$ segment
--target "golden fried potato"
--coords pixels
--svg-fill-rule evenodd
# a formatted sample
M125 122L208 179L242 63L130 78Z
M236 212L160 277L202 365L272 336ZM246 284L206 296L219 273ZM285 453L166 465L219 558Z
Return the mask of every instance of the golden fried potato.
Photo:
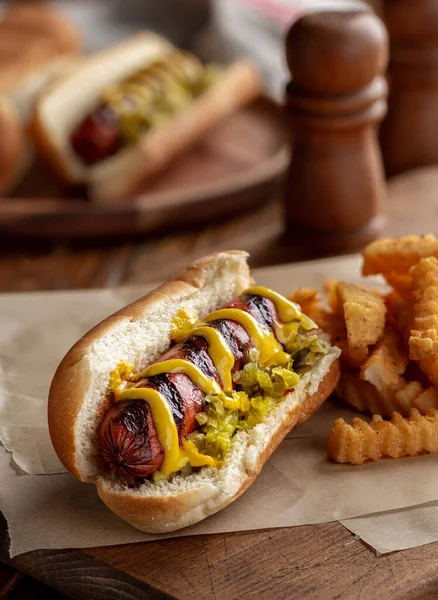
M324 284L324 290L327 296L328 305L333 314L342 315L342 304L341 304L338 292L338 284L339 282L335 279L327 279Z
M409 295L411 290L412 279L410 275L406 274L400 274L392 272L390 273L383 273L384 278L391 287L402 295L402 296Z
M375 293L362 289L357 286L342 282L338 284L337 289L343 309L347 331L347 337L349 348L361 348L373 345L379 341L383 334L385 325L386 307L383 299Z
M336 394L339 399L359 411L374 414L381 414L384 416L391 416L394 411L392 402L388 403L386 398L381 397L375 387L359 378L359 372L346 368L342 368L340 379L336 388Z
M336 395L345 403L359 411L373 415L378 414L386 418L390 418L394 412L398 412L403 416L408 416L412 408L417 408L422 414L428 409L438 407L438 392L433 387L425 390L419 381L407 381L400 375L395 387L389 386L384 388L382 392L378 391L374 386L367 381L361 380L357 371L343 367L340 379L336 388Z
M410 297L401 297L398 292L392 292L385 297L385 303L387 307L387 324L401 335L404 343L405 343L407 347L413 323L413 299Z
M367 359L368 355L368 347L355 349L350 348L347 341L345 337L339 337L333 344L340 348L342 352L341 357L341 361L346 365L353 368L360 369Z
M372 385L377 393L378 399L374 401L368 412L380 414L389 418L394 412L398 412L406 417L413 407L420 408L423 413L427 403L417 400L424 392L422 384L417 381L407 381L404 376L408 363L408 358L400 337L396 332L392 331L384 336L361 369L360 374L360 379ZM375 411L377 401L379 410ZM370 393L366 398L370 399Z
M424 453L436 453L438 449L438 410L432 409L427 411L426 415L422 416L418 410L412 409L407 419L395 412L390 421L384 421L380 415L374 415L370 424L359 418L353 419L352 425L348 425L343 419L338 419L329 433L327 445L327 455L334 461L340 463L361 464L368 460L377 460L384 457L397 458L403 456L413 456Z
M342 352L341 357L342 362L354 368L360 368L366 360L368 355L368 347L354 348L350 347L347 340L347 329L345 324L344 317L333 314L322 310L315 320L319 327L329 335L332 344L340 348Z
M309 288L298 288L295 292L289 295L289 299L300 304L302 311L308 316L324 331L328 334L331 340L332 344L336 345L343 351L342 360L351 366L359 368L366 360L368 353L368 349L364 348L357 350L350 350L347 341L347 333L345 323L343 317L332 313L324 309L322 305L322 300L317 290Z
M418 361L420 367L434 385L438 387L438 261L435 257L424 258L415 266L410 269L410 273L413 279L412 285L414 301L413 312L414 316L412 328L409 340L409 355L412 360Z
M430 387L423 391L415 398L414 403L414 407L418 409L420 413L424 414L428 410L434 408L438 408L438 391L435 387Z
M426 408L432 408L432 406L422 408L422 403L417 400L424 392L423 387L419 381L403 381L403 383L399 389L394 392L393 404L391 413L383 414L382 412L382 416L390 417L393 412L397 412L404 416L409 416L411 408L417 408L421 413L425 412Z
M438 243L433 234L428 234L421 236L413 235L392 239L388 239L378 240L370 244L364 249L363 254L364 262L362 270L363 275L382 274L394 274L407 275L410 267L418 263L421 258L433 256L438 257Z
M399 335L394 331L387 332L371 354L362 368L360 374L361 379L368 382L374 386L382 396L386 396L391 397L394 392L404 387L404 379L400 376L405 372L408 362L407 354L404 349Z

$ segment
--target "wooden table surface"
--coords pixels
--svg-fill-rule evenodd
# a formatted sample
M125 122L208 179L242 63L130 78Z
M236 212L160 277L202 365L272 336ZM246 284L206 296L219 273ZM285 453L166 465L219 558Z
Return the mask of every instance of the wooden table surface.
M438 597L438 543L392 554L379 558L338 523L250 532L201 536L134 545L130 551L124 546L97 548L87 550L37 551L8 560L6 527L3 521L0 537L4 545L0 557L11 565L0 565L0 597L16 600L42 598L61 600L64 596L31 579L30 575L74 598L130 599L175 597L184 599L237 598L387 598L398 599ZM310 257L312 250L298 251L282 233L281 205L274 200L256 211L233 220L200 229L147 240L116 241L112 244L72 247L67 243L46 247L19 244L4 240L0 241L0 291L21 291L105 287L144 282L166 278L194 259L211 251L228 248L243 248L250 252L253 267ZM438 232L438 168L421 170L393 179L389 185L386 235L402 235L408 233Z

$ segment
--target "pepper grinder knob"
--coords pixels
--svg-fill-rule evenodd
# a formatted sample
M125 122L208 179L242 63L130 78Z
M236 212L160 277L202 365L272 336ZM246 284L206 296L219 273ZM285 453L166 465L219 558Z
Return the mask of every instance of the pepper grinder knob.
M349 8L345 10L325 11L306 14L291 26L286 39L286 57L292 80L287 86L286 105L291 118L292 136L292 156L285 189L285 206L287 235L310 245L319 253L352 251L378 236L385 222L381 213L385 190L384 176L376 129L386 110L387 85L383 74L388 62L388 42L386 30L381 20L365 8Z

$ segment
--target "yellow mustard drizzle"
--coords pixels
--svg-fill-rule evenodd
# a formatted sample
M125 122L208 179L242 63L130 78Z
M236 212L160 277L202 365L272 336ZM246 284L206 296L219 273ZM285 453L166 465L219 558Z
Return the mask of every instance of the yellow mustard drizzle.
M235 360L234 356L230 348L221 333L212 327L204 325L198 322L196 313L185 308L181 308L176 314L172 322L172 339L178 342L197 335L205 338L208 343L208 352L219 374L223 391L227 393L232 391L232 377L231 372L233 368Z
M169 404L161 393L151 388L135 388L132 384L142 378L165 373L184 373L206 394L232 393L225 399L225 407L244 413L248 411L248 399L237 392L233 393L231 372L234 365L234 355L220 332L208 325L209 322L222 319L228 319L239 323L249 335L251 344L260 351L260 364L264 366L272 366L284 364L291 357L283 350L279 340L283 343L296 334L300 326L310 330L317 327L295 304L264 286L252 286L243 293L261 296L270 299L274 304L282 322L276 324L277 339L272 333L258 323L252 315L243 310L232 308L221 309L213 312L204 318L204 322L199 322L195 313L184 308L178 311L172 322L172 340L181 341L194 335L199 335L207 338L209 354L221 378L222 387L215 381L209 378L194 364L183 359L172 359L152 364L133 376L133 367L123 360L110 375L110 388L114 393L117 401L133 399L142 399L148 402L156 429L158 439L164 451L164 459L159 473L168 475L179 470L188 462L194 467L218 465L218 460L208 455L201 454L192 441L184 440L180 448L178 430Z
M222 385L223 391L227 393L232 391L232 377L231 372L233 368L235 360L233 353L220 332L212 327L206 325L204 326L195 327L190 333L189 337L195 335L204 336L208 343L208 352L219 374Z
M292 339L294 339L300 327L306 330L318 328L316 324L300 310L298 306L284 297L268 288L261 286L252 286L245 291L245 294L258 295L270 299L274 304L281 321L275 323L276 338L281 344L286 344Z
M245 291L245 294L256 295L264 297L271 300L275 306L278 314L282 322L280 326L288 324L288 322L299 319L301 327L308 330L317 328L316 324L300 310L298 306L278 293L263 286L252 286Z
M296 305L279 294L263 286L253 286L245 290L244 294L261 296L269 299L274 303L280 318L284 323L300 317L301 313Z
M215 320L228 319L239 323L245 330L248 334L252 345L260 351L260 363L264 366L278 365L283 364L289 360L289 355L285 353L273 333L267 330L260 325L253 316L243 310L231 308L216 310L204 319L207 323Z
M192 363L186 360L177 358L155 363L149 366L131 380L135 381L142 378L149 377L165 373L182 373L188 376L196 386L197 386L206 394L218 394L222 393L222 387L215 381L206 376L204 372Z

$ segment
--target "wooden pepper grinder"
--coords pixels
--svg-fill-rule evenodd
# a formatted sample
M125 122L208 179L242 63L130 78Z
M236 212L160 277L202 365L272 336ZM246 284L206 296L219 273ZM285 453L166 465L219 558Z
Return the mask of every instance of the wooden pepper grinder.
M293 80L287 86L287 109L291 117L293 146L285 193L287 240L312 248L315 254L357 250L378 235L385 223L381 213L385 187L381 157L377 141L376 125L385 115L387 86L383 74L387 65L388 49L387 35L383 23L367 8L350 8L346 10L326 11L307 14L293 24L286 38L286 57Z
M391 52L389 68L389 84L390 88L388 114L382 126L381 135L381 145L387 175L392 175L413 168L424 165L438 164L438 0L384 0L383 5L383 16L389 32Z

